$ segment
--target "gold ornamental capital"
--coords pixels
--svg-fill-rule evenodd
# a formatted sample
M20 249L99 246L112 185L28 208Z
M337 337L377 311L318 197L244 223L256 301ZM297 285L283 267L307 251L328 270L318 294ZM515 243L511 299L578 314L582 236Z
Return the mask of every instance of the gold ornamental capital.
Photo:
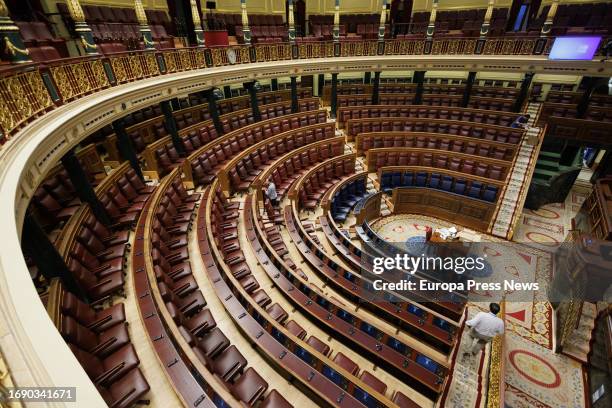
M70 15L75 22L85 22L85 18L83 10L78 0L67 0L67 5L69 12Z
M142 26L146 26L149 24L148 23L145 11L141 0L135 0L134 2L134 6L137 19L138 23Z

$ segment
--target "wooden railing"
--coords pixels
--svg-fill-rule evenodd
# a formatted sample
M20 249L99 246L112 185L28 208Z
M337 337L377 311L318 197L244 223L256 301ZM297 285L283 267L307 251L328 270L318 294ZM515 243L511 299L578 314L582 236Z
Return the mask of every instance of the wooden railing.
M389 40L384 43L369 40L333 43L327 42L266 44L244 45L210 48L198 47L175 49L132 51L112 54L55 60L39 64L31 63L10 66L0 71L0 145L12 136L23 126L48 110L68 102L113 86L152 77L185 71L230 65L300 59L387 55L440 55L444 54L479 55L538 55L548 53L553 38L489 38L485 39L469 38L444 38L429 40L423 39Z

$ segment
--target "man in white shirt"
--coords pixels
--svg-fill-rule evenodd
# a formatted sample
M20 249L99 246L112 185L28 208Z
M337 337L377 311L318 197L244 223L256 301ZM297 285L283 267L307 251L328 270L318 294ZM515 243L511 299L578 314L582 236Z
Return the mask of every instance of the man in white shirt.
M278 203L277 197L277 193L275 184L271 181L270 182L265 192L267 197L270 201L272 205L276 207Z
M492 341L495 336L503 334L504 330L504 321L497 316L500 310L500 306L496 303L490 303L489 307L490 313L482 312L477 313L473 319L466 321L466 325L470 328L469 335L472 340L471 351L472 355L475 355L484 348L486 344ZM464 355L468 354L466 351Z

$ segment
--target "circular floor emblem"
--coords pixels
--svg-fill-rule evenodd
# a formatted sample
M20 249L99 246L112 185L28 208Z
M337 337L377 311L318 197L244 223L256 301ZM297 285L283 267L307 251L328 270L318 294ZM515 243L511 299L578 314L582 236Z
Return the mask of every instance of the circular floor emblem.
M531 231L525 234L526 238L531 241L539 244L544 245L555 246L560 242L555 238L550 236L550 235L540 232L535 231Z
M509 355L509 359L514 368L524 377L536 385L546 388L557 388L561 383L561 378L559 374L552 365L537 355L525 350L512 350Z
M560 214L553 210L544 208L540 208L537 210L526 210L526 212L528 212L534 215L536 215L543 218L550 219L556 219L560 218Z

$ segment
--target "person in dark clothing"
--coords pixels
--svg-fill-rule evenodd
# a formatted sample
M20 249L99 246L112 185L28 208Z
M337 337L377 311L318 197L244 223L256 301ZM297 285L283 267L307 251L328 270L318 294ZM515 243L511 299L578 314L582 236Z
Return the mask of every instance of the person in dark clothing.
M522 115L518 116L515 120L510 126L510 127L515 128L526 128L531 115L527 114L526 115Z

